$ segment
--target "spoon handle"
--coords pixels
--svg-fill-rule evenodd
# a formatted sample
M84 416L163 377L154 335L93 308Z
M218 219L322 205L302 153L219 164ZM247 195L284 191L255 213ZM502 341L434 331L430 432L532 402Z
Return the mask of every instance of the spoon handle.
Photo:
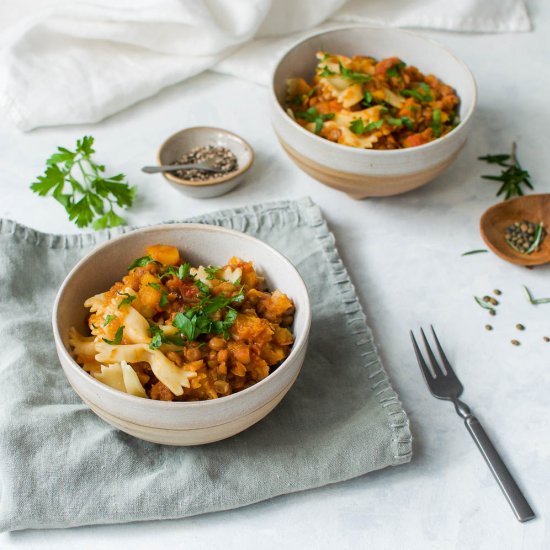
M142 167L142 171L150 174L162 172L167 172L185 169L196 169L205 171L210 172L220 172L221 170L214 168L201 164L181 164L177 165L171 165L149 166Z

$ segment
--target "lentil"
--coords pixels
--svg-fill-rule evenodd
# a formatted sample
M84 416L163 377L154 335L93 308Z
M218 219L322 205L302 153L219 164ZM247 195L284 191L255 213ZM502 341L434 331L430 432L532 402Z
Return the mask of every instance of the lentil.
M517 324L516 325L516 329L521 331L525 330L525 326L519 323Z
M547 233L541 222L539 225L529 220L523 220L510 225L505 230L505 241L515 250L523 254L528 254L539 251L542 243Z
M517 346L521 345L520 344L520 342L518 340L514 339L512 340L511 341L512 345Z
M486 326L485 324L485 329L488 331L492 331L493 329L493 327L491 325L487 324Z

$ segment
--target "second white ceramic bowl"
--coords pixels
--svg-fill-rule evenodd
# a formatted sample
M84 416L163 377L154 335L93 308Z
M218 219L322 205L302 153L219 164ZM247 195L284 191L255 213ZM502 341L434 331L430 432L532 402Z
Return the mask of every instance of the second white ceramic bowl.
M211 442L229 437L247 428L268 414L281 400L295 381L305 357L311 319L308 291L298 272L284 256L271 247L259 240L242 233L216 226L197 224L174 224L150 227L134 231L112 240L96 248L76 265L64 281L55 300L52 318L54 338L61 365L72 387L97 415L119 429L136 437L153 442L172 445L193 445ZM74 326L83 333L87 333L85 322L88 312L83 305L85 299L109 288L127 272L127 267L133 259L143 256L146 246L158 243L177 246L185 259L195 265L224 264L234 255L254 262L256 269L265 277L269 288L281 290L294 300L296 311L293 328L295 343L289 356L275 371L258 383L240 392L214 400L194 402L164 402L136 397L114 389L98 381L81 368L71 356L68 340L69 328Z
M304 171L323 183L347 193L355 198L394 195L414 189L432 180L452 163L463 146L469 133L476 102L476 86L473 76L467 66L444 47L433 41L404 30L360 27L356 26L321 32L309 37L292 47L280 60L273 73L270 103L272 124L279 140L290 158ZM288 78L301 76L310 82L315 72L316 60L315 55L319 50L348 56L367 55L380 59L392 56L399 57L408 64L416 66L425 74L433 74L455 89L460 98L460 124L444 137L418 147L394 150L369 150L350 147L331 142L304 129L287 114L285 107L286 83Z

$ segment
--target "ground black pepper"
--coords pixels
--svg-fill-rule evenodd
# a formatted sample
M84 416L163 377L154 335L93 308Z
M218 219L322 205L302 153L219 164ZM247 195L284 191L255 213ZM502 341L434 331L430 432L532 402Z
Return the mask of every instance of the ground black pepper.
M177 177L189 181L207 181L233 172L238 169L238 161L236 156L227 148L219 146L206 146L196 147L185 153L172 164L192 164L201 163L207 161L215 168L222 172L209 172L195 169L179 170L172 173Z

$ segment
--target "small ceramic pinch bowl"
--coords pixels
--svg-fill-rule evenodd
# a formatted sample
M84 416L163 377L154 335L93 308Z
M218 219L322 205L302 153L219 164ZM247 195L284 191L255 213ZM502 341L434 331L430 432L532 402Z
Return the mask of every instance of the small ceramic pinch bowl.
M304 282L295 268L281 253L259 240L239 232L215 226L196 224L170 224L139 229L100 245L78 263L68 275L59 290L54 305L52 319L54 338L61 365L69 382L80 397L100 417L117 428L140 439L167 445L197 445L225 439L246 429L266 416L282 399L297 378L305 357L311 319L309 298ZM296 311L293 327L295 342L289 356L277 369L255 385L231 395L212 400L192 402L163 402L137 397L112 388L95 379L76 363L71 354L68 339L69 328L75 326L83 335L87 333L86 320L88 312L83 306L85 299L109 288L127 272L127 267L133 259L141 257L146 246L159 243L177 246L185 259L194 265L223 264L234 255L253 261L257 270L265 277L269 288L282 290L295 301Z
M309 37L292 47L277 64L272 79L270 103L272 126L283 148L298 167L322 183L345 192L355 198L395 195L415 189L429 182L450 166L462 148L469 133L476 102L476 84L467 66L441 45L407 31L353 26L319 33ZM314 75L316 63L315 55L319 50L348 56L365 55L380 59L392 56L400 57L409 65L414 65L424 74L433 74L455 89L460 99L460 124L448 134L425 145L403 149L389 150L360 149L331 142L304 129L287 114L285 104L287 78L302 76L310 83Z
M157 159L159 165L167 165L178 161L181 156L195 147L208 146L220 146L229 149L237 157L238 167L236 171L218 176L205 181L190 181L179 178L173 173L163 171L164 178L176 189L186 195L195 198L212 198L228 193L242 182L245 174L252 165L254 160L254 153L252 148L244 139L233 133L223 129L211 127L192 127L180 131L170 137L163 143L158 152Z

